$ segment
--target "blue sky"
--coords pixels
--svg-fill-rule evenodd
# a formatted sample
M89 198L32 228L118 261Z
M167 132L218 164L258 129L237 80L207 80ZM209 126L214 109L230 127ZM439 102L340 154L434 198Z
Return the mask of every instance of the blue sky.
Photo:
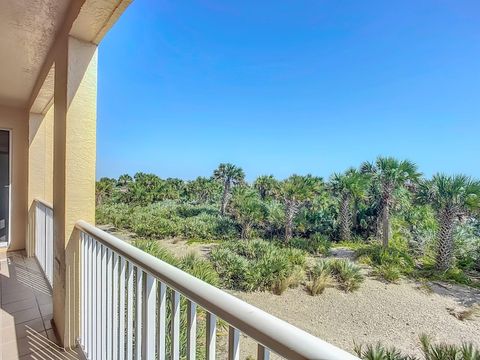
M99 46L97 177L112 176L140 171L155 173L162 177L194 178L200 175L208 177L219 162L231 162L243 167L249 180L263 174L273 174L281 179L293 173L324 176L373 159L379 154L414 160L427 177L436 172L459 173L480 177L480 1L446 0L404 1L315 1L135 0Z

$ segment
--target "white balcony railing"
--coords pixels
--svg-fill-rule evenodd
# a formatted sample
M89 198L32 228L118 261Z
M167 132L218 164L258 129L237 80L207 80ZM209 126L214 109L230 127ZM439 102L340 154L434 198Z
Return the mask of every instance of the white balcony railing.
M34 239L34 254L50 285L52 288L53 274L53 210L52 206L40 200L35 200Z
M79 221L76 226L81 235L81 333L79 341L87 359L168 359L177 360L181 358L195 359L197 355L197 318L200 308L204 308L206 325L205 344L206 360L216 359L217 318L228 324L228 359L240 360L240 333L253 339L258 343L257 359L269 359L271 352L288 359L314 359L353 360L358 358L320 339L176 268L83 221ZM181 298L188 305L181 308ZM180 311L187 312L181 317Z

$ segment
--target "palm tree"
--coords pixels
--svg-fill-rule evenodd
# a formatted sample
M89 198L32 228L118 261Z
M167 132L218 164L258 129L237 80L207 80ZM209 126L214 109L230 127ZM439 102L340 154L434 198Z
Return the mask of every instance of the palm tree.
M258 191L260 196L262 200L264 200L268 197L274 195L275 191L278 186L278 182L274 177L273 175L262 175L264 176L260 176L255 180L254 184L254 188Z
M352 222L352 215L355 219L357 215L355 208L353 214L351 211L353 201L356 205L360 199L365 198L368 182L368 176L360 172L353 168L347 170L344 174L339 174L335 173L330 181L330 185L333 191L340 199L339 223L340 225L340 241L347 241L350 239Z
M321 178L311 176L311 175L304 176L296 175L294 174L279 184L278 195L284 206L285 212L285 243L288 243L292 237L293 231L293 222L300 209L313 199L318 194L319 194L323 186L323 182Z
M95 191L96 199L96 205L102 205L106 199L112 195L116 182L116 180L111 178L103 177L96 182L96 187Z
M133 181L133 178L128 174L122 174L124 175L120 175L117 181L117 186L122 188L126 187L129 183Z
M261 224L265 219L267 210L265 205L256 191L250 187L242 186L235 189L233 193L231 208L234 217L240 225L241 229L241 239L249 239L254 224Z
M378 157L374 164L370 163L364 163L361 167L361 172L372 175L372 180L379 186L380 198L378 204L379 210L378 233L381 234L383 246L387 247L389 242L390 234L390 213L396 199L396 193L402 188L417 183L421 175L417 170L416 164L407 160L400 161L392 157Z
M437 174L429 181L425 181L421 183L418 193L419 199L426 203L431 204L437 214L437 218L439 223L439 230L437 242L436 267L440 270L445 270L451 267L453 255L453 234L455 229L456 221L460 216L470 211L474 212L480 209L480 182L463 175L448 176L443 174Z
M221 206L220 211L221 215L225 215L227 205L231 190L232 186L238 185L243 183L245 176L244 172L241 168L229 163L221 163L218 167L214 172L213 176L216 180L221 182L223 185L223 193L221 201Z
M218 182L211 178L201 177L197 177L196 179L188 182L185 187L185 195L188 199L196 201L198 203L204 203L211 202L218 197L221 190L221 188Z

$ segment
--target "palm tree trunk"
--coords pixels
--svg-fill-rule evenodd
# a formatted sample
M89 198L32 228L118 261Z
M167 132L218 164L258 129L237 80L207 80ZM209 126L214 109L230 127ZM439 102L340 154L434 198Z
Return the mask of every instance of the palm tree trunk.
M339 217L340 215L340 240L342 241L346 241L350 240L350 215L349 202L349 198L347 194L343 194L342 196L340 212Z
M389 208L388 204L384 204L382 208L382 243L384 248L387 248L389 244L390 231L389 222Z
M438 239L437 249L436 264L437 269L443 271L448 269L451 267L453 255L453 239L454 219L455 213L449 208L444 208L440 214L440 229Z
M358 200L354 200L353 208L353 212L351 217L352 221L352 227L356 232L358 225L358 209L359 207Z
M292 237L293 233L293 222L295 214L295 205L291 202L287 202L285 206L285 213L286 217L285 222L285 242L287 245L289 241Z
M224 184L224 189L222 197L221 207L220 214L223 216L225 214L227 205L229 192L230 186L230 181L228 180L226 180Z

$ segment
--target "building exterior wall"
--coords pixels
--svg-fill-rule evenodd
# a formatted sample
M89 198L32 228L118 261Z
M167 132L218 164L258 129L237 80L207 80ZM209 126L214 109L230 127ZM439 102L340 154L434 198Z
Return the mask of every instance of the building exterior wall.
M10 201L11 205L10 220L10 243L8 249L10 251L23 249L25 248L27 233L27 216L28 212L27 207L28 161L28 113L22 110L4 107L0 107L0 129L4 129L11 130L11 197Z
M54 137L53 188L54 224L54 240L53 309L54 321L62 343L67 347L74 346L79 333L79 316L80 312L78 292L80 288L79 259L80 258L79 235L75 228L75 223L81 219L94 224L95 217L95 175L96 153L96 109L97 87L97 45L68 36L55 59Z
M49 204L53 204L53 136L54 114L54 108L52 105L46 114L30 113L29 118L28 178L28 225L27 242L25 246L28 257L34 255L35 238L35 199L38 199Z
M28 169L29 173L28 196L29 209L35 199L40 199L51 204L53 203L53 132L54 110L52 105L45 115L31 113L29 119L29 156Z

